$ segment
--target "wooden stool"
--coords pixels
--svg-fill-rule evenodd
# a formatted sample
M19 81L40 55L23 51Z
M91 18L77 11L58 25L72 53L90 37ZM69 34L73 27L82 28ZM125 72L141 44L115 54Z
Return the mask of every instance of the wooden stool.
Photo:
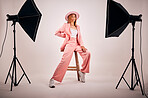
M78 57L77 52L78 51L74 51L75 55L75 58L76 66L68 66L67 71L77 71L77 75L78 81L80 81L80 77L78 71L80 70L79 65ZM65 51L60 51L63 52Z

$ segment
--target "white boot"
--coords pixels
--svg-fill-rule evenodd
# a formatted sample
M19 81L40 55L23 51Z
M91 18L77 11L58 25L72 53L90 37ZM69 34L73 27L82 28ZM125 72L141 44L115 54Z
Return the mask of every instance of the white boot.
M49 84L50 89L51 88L55 88L54 83L54 79L50 79Z
M81 82L85 83L85 73L84 73L80 71L79 70L80 80Z

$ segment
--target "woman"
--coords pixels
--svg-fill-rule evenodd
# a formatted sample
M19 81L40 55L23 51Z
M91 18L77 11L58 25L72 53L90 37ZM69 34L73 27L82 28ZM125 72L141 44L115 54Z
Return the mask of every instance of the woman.
M77 19L79 18L79 14L78 13L74 11L70 11L70 12L66 14L65 18L67 22L68 23L64 23L62 27L58 29L55 33L55 35L60 37L65 38L65 39L60 49L62 51L64 51L62 58L53 75L49 82L49 87L51 88L55 88L54 81L55 80L59 82L62 82L64 76L66 72L71 59L74 51L77 51L79 53L83 60L83 62L81 66L82 66L82 68L79 72L80 77L80 81L83 83L85 83L85 73L89 73L90 56L90 53L84 46L80 32L80 26L76 24Z

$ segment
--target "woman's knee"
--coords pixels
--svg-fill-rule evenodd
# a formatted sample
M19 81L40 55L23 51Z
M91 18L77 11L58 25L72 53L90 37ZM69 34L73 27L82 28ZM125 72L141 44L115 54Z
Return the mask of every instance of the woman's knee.
M90 51L86 50L87 55L91 56L89 55L91 55Z

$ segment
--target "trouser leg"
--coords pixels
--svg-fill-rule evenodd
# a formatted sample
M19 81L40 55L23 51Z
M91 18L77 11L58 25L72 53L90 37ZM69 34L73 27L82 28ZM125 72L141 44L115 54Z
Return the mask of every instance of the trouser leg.
M83 62L81 66L82 66L81 72L88 73L89 73L90 60L91 54L87 49L86 52L83 52L80 46L78 45L77 44L76 51L80 54L81 58L82 56Z
M62 82L62 81L67 70L68 66L70 62L75 48L75 44L71 43L73 44L70 43L66 45L64 51L62 58L54 73L52 79L56 80L57 81Z

